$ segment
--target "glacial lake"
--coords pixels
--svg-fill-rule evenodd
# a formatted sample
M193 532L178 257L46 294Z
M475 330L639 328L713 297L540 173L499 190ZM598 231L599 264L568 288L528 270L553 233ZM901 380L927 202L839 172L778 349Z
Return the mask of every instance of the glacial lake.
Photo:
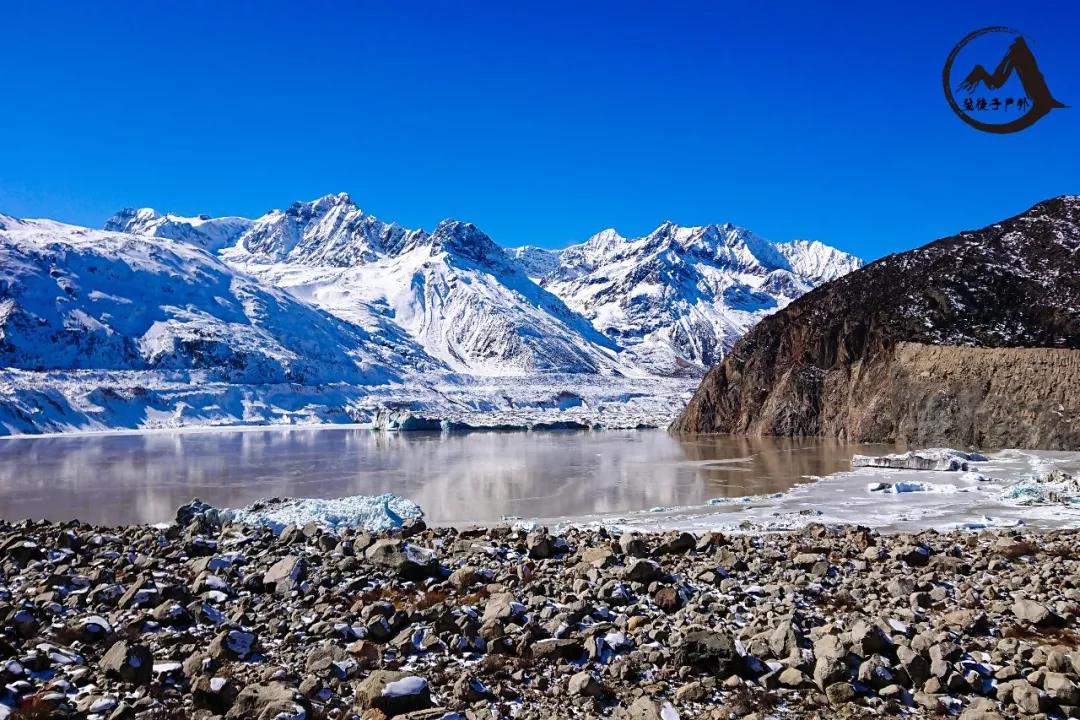
M413 500L424 509L430 523L451 524L495 521L507 517L551 519L706 504L710 499L782 492L807 478L848 469L852 453L891 452L891 446L846 444L820 440L735 438L727 436L677 438L663 431L527 432L449 434L371 432L367 429L310 428L192 431L12 438L0 440L0 517L13 522L24 519L79 520L103 525L169 521L178 506L196 496L216 506L239 507L265 497L334 497L392 492Z

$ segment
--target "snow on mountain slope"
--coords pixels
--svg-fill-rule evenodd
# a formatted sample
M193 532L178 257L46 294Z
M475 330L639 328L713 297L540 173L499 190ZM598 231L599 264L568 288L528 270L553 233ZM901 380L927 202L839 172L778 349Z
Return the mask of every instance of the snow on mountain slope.
M359 209L344 192L336 195L328 195L311 202L297 202L284 211L275 210L256 220L251 228L239 240L237 248L252 258L273 262L288 262L306 265L349 267L374 261L385 255L398 253L407 245L421 240L427 235L422 231L405 229L395 224L387 224Z
M233 243L243 233L251 227L253 221L240 217L228 217L214 218L204 215L193 217L185 217L169 213L162 215L150 208L135 209L127 208L117 213L105 223L104 230L161 237L191 243L213 252Z
M647 236L629 240L610 228L559 252L530 246L504 250L471 225L447 220L431 234L386 223L360 210L344 192L276 210L253 221L199 219L201 223L148 211L122 211L109 226L181 240L193 237L201 247L216 248L224 260L381 337L417 357L424 353L454 371L483 375L515 375L542 372L624 374L696 374L716 362L751 325L812 288L862 265L857 258L815 241L774 244L732 224L685 228L666 222ZM201 229L217 222L230 229L211 241L202 238Z
M815 285L830 281L862 267L863 263L859 258L817 241L796 240L791 242L777 244L776 248L787 260L793 273Z
M625 371L617 361L618 346L528 277L521 265L471 224L445 220L430 235L385 224L357 209L346 196L331 196L262 217L234 246L221 253L228 262L352 322L368 325L374 318L365 308L375 308L409 333L427 352L453 370L479 375L518 375L542 372L613 374Z
M685 228L666 222L646 236L630 240L609 229L559 253L559 266L542 278L540 283L590 320L601 331L626 348L637 364L659 374L698 372L719 361L739 337L764 316L775 311L822 282L838 277L862 264L859 259L818 242L771 243L744 229L727 224Z
M35 370L82 369L209 369L217 379L239 382L281 382L314 383L339 381L362 384L384 382L397 378L394 353L361 329L306 304L278 289L264 287L254 278L236 272L192 243L82 228L44 220L20 220L0 215L0 366Z
M545 249L533 246L522 246L514 248L509 248L505 250L508 255L519 263L529 277L538 282L544 277L553 272L559 267L561 251Z

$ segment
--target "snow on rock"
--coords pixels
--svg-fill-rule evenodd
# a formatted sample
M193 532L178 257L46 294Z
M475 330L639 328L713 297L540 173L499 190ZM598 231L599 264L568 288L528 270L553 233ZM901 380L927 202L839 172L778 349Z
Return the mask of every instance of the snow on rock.
M428 689L428 682L425 678L418 676L407 676L398 680L387 683L383 688L381 694L384 697L408 697L422 694Z
M957 471L969 471L969 461L986 461L986 457L977 453L971 453L945 448L932 448L930 449L878 456L854 455L851 461L852 467L869 467L914 470Z
M383 531L399 527L408 519L421 519L424 514L420 507L411 501L390 493L377 496L354 496L332 499L302 498L290 498L261 501L242 509L221 510L223 518L232 522L268 526L276 533L289 526L296 525L302 526L311 522L334 529L345 528L361 528L371 531Z

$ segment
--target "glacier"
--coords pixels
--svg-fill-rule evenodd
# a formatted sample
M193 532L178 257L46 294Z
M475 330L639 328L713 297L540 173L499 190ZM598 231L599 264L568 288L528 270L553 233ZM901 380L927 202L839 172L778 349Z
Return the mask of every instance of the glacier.
M405 427L495 428L626 427L667 425L703 374L749 326L814 287L860 266L859 259L818 242L772 243L733 225L682 227L666 222L647 236L629 239L610 229L558 252L535 247L503 248L471 223L447 219L430 232L387 223L363 211L343 192L251 218L163 213L147 208L121 210L97 230L57 222L0 216L0 434L214 426L355 423L386 429Z

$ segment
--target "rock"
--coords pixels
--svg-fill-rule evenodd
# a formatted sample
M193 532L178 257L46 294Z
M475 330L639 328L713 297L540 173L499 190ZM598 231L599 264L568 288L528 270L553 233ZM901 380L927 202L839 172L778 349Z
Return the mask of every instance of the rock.
M526 538L526 546L529 557L533 559L546 559L552 557L555 553L555 543L545 530L529 533Z
M687 632L684 640L676 654L676 662L679 666L688 667L698 671L724 677L737 673L741 666L741 660L731 635L710 630L698 629Z
M667 720L671 716L664 717L660 706L650 698L643 696L633 701L623 712L621 717L625 720Z
M582 553L581 558L582 562L598 569L606 567L610 562L612 558L612 552L610 547L601 546L586 548Z
M695 549L697 541L691 533L681 532L660 544L655 551L655 555L662 556L672 554L681 554L689 551Z
M929 563L931 552L928 546L921 544L907 544L899 546L892 551L892 557L899 560L912 567L924 567Z
M280 593L290 592L303 578L305 573L305 566L303 560L299 557L290 555L283 558L275 563L263 576L263 583L274 591Z
M848 653L846 648L840 638L834 635L826 635L815 641L813 646L814 656L819 660L839 660L845 658Z
M970 707L961 712L958 720L1005 720L1004 716L994 710L990 710L979 707Z
M430 551L404 542L398 539L379 539L365 550L365 557L376 565L389 569L402 578L408 580L420 580L438 575L439 569L438 561Z
M1042 687L1049 698L1054 702L1063 705L1080 705L1080 688L1064 674L1055 672L1049 672L1044 676Z
M0 559L0 682L5 707L34 707L41 717L137 720L145 716L271 720L281 715L342 720L358 715L369 720L437 720L454 714L474 720L495 720L510 708L524 720L552 717L675 718L713 720L771 714L846 718L956 715L976 719L1080 716L1080 659L1067 632L1041 631L1042 610L1070 620L1080 614L1080 595L1068 557L1080 557L1080 533L1072 532L923 533L868 539L860 530L813 526L794 534L731 535L657 561L620 553L621 541L601 531L568 527L555 557L531 561L524 553L525 534L504 525L473 531L431 527L414 536L432 547L437 573L417 581L352 554L359 534L346 528L333 534L310 524L277 536L267 529L230 525L208 532L194 519L187 530L141 527L102 529L76 524L0 524L0 541L49 548L48 555L20 567ZM921 544L930 547L932 561L923 571L903 572L899 560L862 558L866 548ZM264 582L266 568L285 558L303 558L304 579L293 583L288 569ZM824 561L815 559L809 574L786 560L805 553L830 559L834 572L812 578ZM191 557L186 546L197 536L219 548L210 555ZM380 689L398 679L418 676L396 694ZM363 683L376 684L366 708L357 693ZM678 535L638 538L649 547ZM635 582L624 577L636 563L644 571ZM378 538L403 541L396 529ZM376 680L385 660L389 675Z
M454 696L460 701L464 703L470 704L482 701L490 698L491 694L485 685L478 678L467 676L463 676L455 683L453 691Z
M769 649L773 657L779 659L784 659L799 651L799 639L801 634L796 624L789 618L782 621L768 636Z
M1025 680L1019 680L1012 684L1012 698L1015 705L1019 708L1021 712L1028 714L1036 714L1042 711L1045 704L1043 697L1038 689Z
M581 641L573 638L550 638L539 640L530 646L532 656L537 659L553 659L574 660L581 657L585 652Z
M922 686L925 681L931 676L931 670L929 662L921 655L915 652L908 647L900 645L897 649L897 657L900 665L907 674L915 686Z
M525 610L524 604L518 603L512 593L502 593L491 597L485 607L483 618L485 623L495 620L504 620L514 618L523 614Z
M236 701L239 694L239 689L233 679L227 677L204 675L197 678L192 684L191 688L193 705L197 709L205 709L222 716L229 711Z
M349 654L358 664L361 669L372 669L377 667L381 664L382 658L382 652L379 646L371 640L361 639L350 644L346 649Z
M241 690L225 717L230 720L266 719L270 720L279 716L293 717L300 711L310 714L311 708L306 698L291 687L281 682L272 681L249 684Z
M427 530L426 522L421 518L411 517L406 519L400 528L400 535L404 540L420 534Z
M601 685L591 673L587 671L583 671L571 676L569 681L568 690L571 696L575 696L598 697L603 694L603 689Z
M672 587L661 587L653 594L653 601L657 608L666 613L674 613L682 607L682 600L677 590Z
M674 695L675 702L682 705L703 700L708 695L708 691L701 682L694 681L684 684L677 689Z
M804 569L809 569L814 567L818 563L827 561L826 560L825 556L819 553L800 553L793 558L793 563L796 567Z
M314 648L308 653L305 665L305 671L310 674L322 676L332 671L335 663L340 663L350 657L346 649L334 643L325 643Z
M430 689L427 680L423 677L402 672L378 670L373 672L356 686L357 711L361 713L367 710L379 710L390 718L407 713L432 708Z
M630 532L625 532L619 538L619 544L623 554L629 557L645 558L650 554L647 543L638 535Z
M829 702L833 705L840 705L854 700L856 694L854 688L850 683L844 682L834 682L826 687L825 692Z
M859 621L854 624L850 633L852 652L862 657L878 654L888 653L892 647L892 642L890 638L879 626L863 621Z
M257 640L255 634L241 630L232 629L223 631L216 636L210 644L208 651L211 657L229 660L245 660L257 649Z
M809 680L805 674L797 668L790 667L783 670L778 677L779 685L790 688L799 688L809 684Z
M174 520L176 524L182 527L186 527L193 522L200 521L211 522L209 523L220 525L220 514L217 509L195 497L193 500L186 504L180 506L176 511Z
M1012 613L1020 620L1041 627L1047 627L1058 626L1062 624L1062 619L1041 603L1021 598L1016 600L1012 606Z
M813 679L816 686L820 689L827 689L831 685L849 680L849 669L847 664L843 659L824 657L819 657L816 661L813 673Z
M659 565L655 562L645 559L636 559L625 569L624 574L625 579L635 582L645 584L664 579L664 574Z
M153 655L147 647L122 640L114 643L101 659L99 663L100 669L108 675L135 685L149 685L153 678Z

